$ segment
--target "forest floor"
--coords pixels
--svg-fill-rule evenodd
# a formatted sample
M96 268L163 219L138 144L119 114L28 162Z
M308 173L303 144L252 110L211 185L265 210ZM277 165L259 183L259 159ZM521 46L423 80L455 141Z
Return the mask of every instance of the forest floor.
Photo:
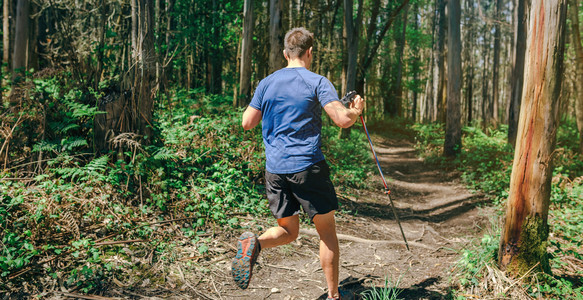
M376 137L374 143L405 233L411 252L406 249L379 176L375 174L369 177L371 190L352 190L350 194L340 193L341 213L337 214L337 229L339 236L341 252L340 261L340 286L358 295L374 286L383 287L387 279L390 286L397 286L401 291L398 299L445 299L451 287L450 278L461 250L477 237L481 237L494 213L493 208L488 207L484 196L466 189L460 179L460 173L443 170L426 163L418 157L412 143ZM255 267L249 287L245 291L237 288L230 274L231 259L235 254L236 239L245 230L260 232L277 223L272 219L243 218L243 229L218 231L213 234L208 250L215 254L205 261L195 256L190 261L195 263L195 272L179 267L172 272L177 279L175 289L172 284L164 289L148 289L146 283L132 293L120 290L109 295L128 296L148 295L155 298L174 299L326 299L324 275L320 266L318 253L319 241L313 225L303 221L300 237L289 245L263 250Z
M402 289L399 299L444 299L450 287L449 279L460 250L474 238L480 236L494 213L492 209L481 205L486 198L466 189L460 181L459 173L442 170L424 163L422 159L418 158L412 144L406 141L398 141L376 138L375 147L390 187L392 196L411 250L407 251L392 213L388 197L384 193L379 176L371 176L373 190L355 191L353 195L339 194L342 209L346 212L337 215L337 228L339 235L341 252L340 261L340 286L358 294L374 286L383 287L386 280ZM303 224L299 239L288 245L262 251L248 289L242 291L235 286L230 274L230 261L235 252L234 246L239 232L219 234L230 244L222 259L215 261L205 278L194 287L196 298L225 299L325 299L325 280L319 261L318 251L319 241L312 224ZM264 220L269 227L276 223Z

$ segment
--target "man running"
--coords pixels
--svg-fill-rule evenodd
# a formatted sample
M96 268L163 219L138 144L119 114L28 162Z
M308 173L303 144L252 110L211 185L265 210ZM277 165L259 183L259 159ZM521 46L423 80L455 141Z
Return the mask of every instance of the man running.
M278 226L270 228L260 236L245 231L238 239L238 251L232 263L232 273L235 281L241 289L247 288L252 274L252 269L261 249L269 248L290 243L298 237L300 205L315 225L320 238L320 261L326 279L328 290L328 299L341 299L338 288L339 266L339 247L336 232L334 214L338 207L338 201L330 177L329 167L321 150L322 107L338 127L346 128L352 126L362 112L365 102L358 94L348 108L344 107L339 100L336 90L327 78L309 71L313 57L313 34L304 28L292 28L285 36L283 54L288 62L288 66L273 73L261 81L256 89L251 103L243 114L242 125L245 130L252 129L262 121L262 133L265 146L266 162L266 191L271 211L277 220Z

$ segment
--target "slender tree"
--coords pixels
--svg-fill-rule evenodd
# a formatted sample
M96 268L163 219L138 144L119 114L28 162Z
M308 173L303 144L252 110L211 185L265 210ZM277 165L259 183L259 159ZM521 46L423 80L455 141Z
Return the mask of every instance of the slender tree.
M460 20L461 11L460 0L448 0L449 25L448 28L448 71L447 94L447 117L445 138L444 145L444 154L449 157L457 155L461 150L462 141L461 140L461 113L460 109L462 77L461 64L461 45Z
M253 45L252 42L254 23L253 8L253 0L244 0L244 9L243 13L244 17L243 26L243 37L241 43L240 79L239 84L239 91L238 96L235 100L235 106L240 107L244 107L250 102L251 98L251 58Z
M10 58L10 3L13 1L5 0L3 2L3 57L2 62L7 65L8 65Z
M490 111L492 114L492 122L496 127L499 119L498 113L499 99L500 92L499 83L500 56L501 48L501 30L500 26L501 20L502 0L496 0L496 3L494 17L494 46L493 53L492 76L492 101L490 105Z
M574 45L576 56L576 119L579 135L579 145L580 153L583 154L583 47L581 37L579 21L579 8L576 0L569 0L571 25L572 43Z
M356 87L356 77L358 53L358 45L361 20L362 20L362 8L363 0L359 0L357 15L357 19L354 21L353 4L353 0L344 0L344 28L346 35L347 62L346 69L346 88L343 93L354 90ZM360 90L356 92L362 93L363 91Z
M471 123L473 118L473 104L474 64L472 52L474 40L474 25L475 21L474 8L474 1L470 0L466 0L465 5L468 17L467 16L464 31L464 42L463 49L465 81L465 99L467 114L467 124Z
M156 57L154 35L154 5L153 1L147 0L137 0L139 7L139 24L138 26L139 30L137 34L138 40L137 48L134 52L139 56L135 57L134 70L134 88L136 89L133 95L133 110L132 114L135 125L133 130L146 137L151 138L153 133L152 117L153 115L153 104L155 93L155 85Z
M440 113L441 103L444 96L444 83L445 69L444 65L445 57L445 39L447 27L446 24L446 17L445 12L446 4L446 0L436 0L437 2L438 15L437 30L437 41L434 54L433 79L433 94L434 98L432 100L432 121L441 120Z
M284 67L285 63L284 57L282 53L283 47L282 48L283 41L282 18L282 10L283 0L270 0L270 43L269 66L269 74Z
M434 3L432 15L431 45L430 60L428 70L429 68L429 76L426 82L425 95L425 99L422 103L421 114L421 121L424 122L434 120L433 115L433 105L435 98L435 92L434 85L437 74L436 62L437 56L437 43L435 42L438 14L438 2L440 1L435 1Z
M29 0L18 0L17 4L15 37L14 42L14 52L12 57L13 61L12 60L13 79L15 79L22 74L23 74L27 65L27 58L29 34L29 13L30 5Z
M354 20L353 4L353 0L344 0L344 31L346 55L346 64L344 67L343 74L345 74L345 82L343 86L342 94L356 89L358 93L363 93L363 89L358 90L356 86L357 72L358 46L360 27L361 22L362 24L363 4L363 0L358 0L358 8L356 20ZM350 134L350 128L342 128L338 136L343 139L348 137Z
M548 222L552 173L552 156L555 146L558 118L558 110L563 68L563 56L565 44L566 14L567 9L566 0L547 1L541 0L532 0L530 9L524 77L524 85L516 145L505 217L498 257L500 267L512 276L519 276L533 269L550 271L547 254Z
M397 54L398 55L397 62L397 66L395 82L394 97L396 109L394 112L399 117L403 116L402 106L403 104L403 89L402 84L403 70L403 66L405 62L404 56L404 52L406 41L406 34L408 15L408 6L403 9L402 23L402 27L401 31L400 36L396 41L398 45Z
M513 146L515 145L520 109L523 85L526 44L527 28L527 15L526 13L530 4L530 0L515 0L514 25L514 44L512 58L511 91L508 112L508 142Z

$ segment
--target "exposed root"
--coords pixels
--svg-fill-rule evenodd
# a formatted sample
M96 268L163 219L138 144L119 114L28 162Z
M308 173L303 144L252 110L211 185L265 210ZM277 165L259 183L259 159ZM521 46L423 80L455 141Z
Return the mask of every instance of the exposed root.
M341 240L350 241L359 243L370 244L378 244L399 245L405 245L404 241L394 240L371 240L343 234L337 234L338 239ZM412 241L407 243L412 247L417 247L432 250L435 248L421 243ZM313 236L319 236L316 230L312 229L300 229L300 233Z

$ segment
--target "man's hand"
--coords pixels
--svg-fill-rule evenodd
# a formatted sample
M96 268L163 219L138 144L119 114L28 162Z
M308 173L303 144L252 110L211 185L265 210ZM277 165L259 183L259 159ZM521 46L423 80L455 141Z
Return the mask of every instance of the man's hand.
M350 108L352 109L353 108L358 110L358 115L362 114L364 107L364 100L361 96L357 94L354 98L352 102L350 102L349 107Z
M358 95L356 95L351 103L350 103L348 108L343 105L340 101L334 101L330 102L323 107L327 113L337 126L343 128L347 128L353 125L359 116L362 112L364 108L364 100Z

